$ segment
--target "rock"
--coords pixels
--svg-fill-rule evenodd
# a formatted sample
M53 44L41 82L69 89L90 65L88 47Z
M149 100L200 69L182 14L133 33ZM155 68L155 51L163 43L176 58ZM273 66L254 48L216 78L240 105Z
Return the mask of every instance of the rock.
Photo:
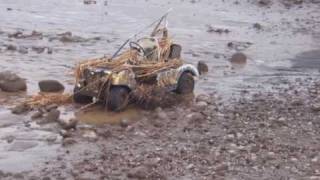
M47 48L47 52L48 54L52 54L53 53L53 49L51 48Z
M230 57L230 62L236 64L245 64L247 60L247 57L244 53L238 52L234 54L233 54L231 58Z
M35 112L32 116L31 114L31 118L32 120L40 118L43 116L43 112L39 111Z
M7 135L4 139L8 142L6 143L12 143L14 141L15 137L11 135L10 135L8 137Z
M96 141L98 138L97 133L95 131L91 130L86 130L82 135L83 137L89 139L87 140Z
M89 4L96 4L98 2L95 0L84 0L83 3L88 5Z
M204 120L205 119L204 115L199 112L194 112L189 114L186 116L187 120L188 118L190 123L194 122L198 122Z
M157 115L159 119L163 119L164 120L168 118L167 114L163 111L159 111L157 114Z
M208 72L208 65L203 61L199 61L197 67L198 70L200 74L203 74Z
M9 71L3 71L5 72L0 72L0 89L3 91L10 92L14 92L25 91L27 88L26 81L17 75Z
M19 31L17 31L13 33L8 35L9 38L21 38L23 36L23 32Z
M260 6L270 6L272 3L272 1L270 0L259 0L258 3Z
M39 54L44 52L46 48L44 47L39 47L33 46L32 49L34 51L38 53L39 53Z
M211 100L210 96L205 94L199 94L196 98L196 100L194 101L198 102L203 101L209 104L213 103L211 101Z
M14 45L8 45L7 48L7 50L12 51L16 51L17 49L18 48Z
M98 135L106 139L112 137L112 132L111 131L107 129L108 130L102 129L98 129L97 134L98 132Z
M72 36L72 32L68 31L63 33L58 34L58 36Z
M46 141L52 143L56 141L57 140L57 136L56 135L53 135L46 137Z
M55 80L43 80L38 83L41 93L42 92L59 92L64 90L64 87L59 81Z
M45 117L46 122L53 122L58 120L60 116L60 111L56 109L53 109L47 113Z
M58 107L58 105L56 104L50 104L46 106L45 105L45 110L49 112L50 111L54 109L57 109Z
M258 23L254 23L253 26L255 29L260 30L262 29L262 25Z
M138 166L140 167L136 167L130 170L127 175L128 178L143 179L147 179L148 177L149 171L150 171L147 167L143 166Z
M311 109L314 111L320 111L320 103L316 103L311 105Z
M217 28L212 27L211 25L207 25L207 32L209 33L213 33L213 32L221 34L222 33L228 33L231 31L229 29Z
M18 52L22 54L27 54L28 52L28 48L24 47L19 47L19 48Z
M59 131L59 133L63 138L67 138L72 137L73 133L70 131L63 130Z
M78 120L74 118L69 119L68 121L64 121L59 119L58 122L60 124L63 129L68 130L72 129L76 129L77 123L78 125Z
M21 104L20 104L11 109L11 112L14 114L21 114L26 112L30 110L31 108L30 106L24 103L23 103Z
M196 107L198 111L204 110L208 105L205 101L200 101L196 103L195 107Z
M218 175L222 175L222 176L227 172L229 168L228 169L228 165L225 164L221 164L219 165L215 168L215 172L216 171Z
M128 119L121 119L120 122L120 126L124 128L128 127L129 123L130 123Z
M69 138L64 138L62 142L63 147L64 146L68 146L76 143L76 140L72 138L68 137Z

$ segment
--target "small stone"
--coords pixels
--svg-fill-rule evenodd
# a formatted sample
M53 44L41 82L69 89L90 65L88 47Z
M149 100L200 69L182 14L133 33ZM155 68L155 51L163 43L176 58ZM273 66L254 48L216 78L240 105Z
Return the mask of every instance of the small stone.
M28 52L28 48L23 47L19 47L19 48L18 52L22 54L27 54Z
M316 103L311 105L311 109L314 111L320 111L320 103Z
M44 52L46 48L44 47L39 47L33 46L32 49L34 51L38 53L39 53L39 54Z
M120 122L120 126L124 128L128 127L128 126L130 123L128 119L121 119Z
M196 122L201 121L205 119L204 115L200 114L202 113L196 112L192 112L194 113L189 114L186 116L189 120L189 122Z
M70 131L62 130L58 133L64 138L68 138L72 136L72 132Z
M0 89L3 91L10 92L14 92L25 91L27 88L26 81L17 75L9 71L3 71L5 72L0 72Z
M272 1L270 0L259 0L258 3L260 6L270 6L272 3Z
M57 140L57 136L55 135L53 135L46 138L47 143L48 142L51 142L52 143L56 141Z
M189 164L186 168L187 169L191 169L195 166L193 164Z
M149 169L147 167L143 166L139 166L139 167L134 168L129 171L127 175L128 178L145 179L149 178L148 177Z
M247 56L243 53L240 52L233 54L231 58L230 57L230 62L236 64L245 64L247 61Z
M76 140L72 139L74 138L67 137L69 138L64 138L62 144L64 146L68 146L76 143Z
M56 109L53 109L47 113L45 117L45 120L48 122L53 122L58 120L60 116L60 111Z
M6 143L12 143L14 141L15 137L11 135L10 135L8 137L7 135L4 139L8 142Z
M195 104L197 105L195 105L198 110L203 110L209 105L207 103L203 101L200 101Z
M16 51L17 49L18 48L14 45L8 45L7 48L7 50L12 51Z
M11 112L14 114L21 114L27 112L31 109L30 106L24 103L22 104L20 104L11 109Z
M74 118L72 118L67 121L63 121L65 120L58 119L58 122L63 129L68 130L72 129L76 129L78 122L78 120Z
M197 67L199 73L202 74L207 73L209 69L207 64L203 61L199 61Z
M31 114L31 118L32 120L40 118L43 116L43 112L39 111L35 112L32 116Z
M204 101L205 102L209 104L210 104L210 99L209 95L203 94L199 94L196 98L196 102Z
M53 52L52 48L47 48L47 52L48 54L52 54Z
M258 23L254 23L253 26L255 29L260 30L262 29L262 25Z
M45 110L49 112L50 111L54 109L57 109L58 107L58 105L56 104L50 104L46 106L45 105Z
M88 130L84 132L82 136L85 138L89 139L90 140L94 141L98 139L98 137L95 131L91 130Z

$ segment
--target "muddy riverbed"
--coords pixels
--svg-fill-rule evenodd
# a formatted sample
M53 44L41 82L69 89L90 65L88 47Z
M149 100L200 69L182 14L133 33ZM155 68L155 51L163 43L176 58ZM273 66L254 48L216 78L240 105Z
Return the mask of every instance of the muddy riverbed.
M320 2L315 0L295 1L286 0L272 1L226 1L193 0L169 1L142 0L98 1L89 5L80 0L29 1L19 0L0 0L0 69L13 71L27 80L28 89L26 93L15 94L0 92L0 179L291 179L320 179L319 99L320 39ZM38 92L37 81L45 79L57 79L65 85L67 92L71 92L74 80L72 74L74 65L83 59L111 54L129 37L160 16L170 8L174 8L169 16L169 28L172 37L183 46L183 57L187 63L196 64L200 59L209 65L209 72L198 79L194 97L176 97L179 101L173 105L152 110L145 110L139 106L131 105L125 112L117 113L106 112L101 106L96 106L85 112L79 112L80 105L68 105L59 107L62 113L61 117L66 119L74 117L81 121L76 131L65 131L55 123L43 124L30 119L32 114L14 115L8 109L28 96ZM238 51L245 53L248 59L246 63L238 64L230 63L229 58Z

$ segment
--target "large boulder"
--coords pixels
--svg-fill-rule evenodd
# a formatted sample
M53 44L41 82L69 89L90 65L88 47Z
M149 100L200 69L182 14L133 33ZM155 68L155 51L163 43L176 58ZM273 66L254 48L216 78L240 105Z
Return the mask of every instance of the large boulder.
M17 75L9 71L3 71L5 72L0 72L0 88L2 91L11 92L25 91L27 88L26 81Z
M42 92L60 92L64 90L64 87L59 81L55 80L43 80L38 83L41 93Z

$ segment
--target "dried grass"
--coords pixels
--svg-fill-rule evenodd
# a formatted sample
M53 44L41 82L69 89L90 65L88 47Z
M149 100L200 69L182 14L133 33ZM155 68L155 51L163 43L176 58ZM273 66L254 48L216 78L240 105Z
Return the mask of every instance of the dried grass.
M32 96L31 97L27 99L25 103L31 107L39 107L48 105L52 104L56 104L60 105L70 103L72 102L72 95L68 94L54 93L39 93L39 94Z
M150 76L155 74L162 70L170 68L175 68L179 66L183 63L181 59L174 59L166 62L168 52L172 43L171 38L167 38L161 40L159 44L160 46L160 59L158 62L152 63L145 61L139 61L138 55L136 51L132 50L128 50L126 51L116 58L112 60L109 58L105 57L87 60L82 62L77 65L75 72L76 81L78 81L83 74L83 72L86 68L103 67L110 69L113 72L118 72L125 69L132 69L135 73L137 78L141 78Z

